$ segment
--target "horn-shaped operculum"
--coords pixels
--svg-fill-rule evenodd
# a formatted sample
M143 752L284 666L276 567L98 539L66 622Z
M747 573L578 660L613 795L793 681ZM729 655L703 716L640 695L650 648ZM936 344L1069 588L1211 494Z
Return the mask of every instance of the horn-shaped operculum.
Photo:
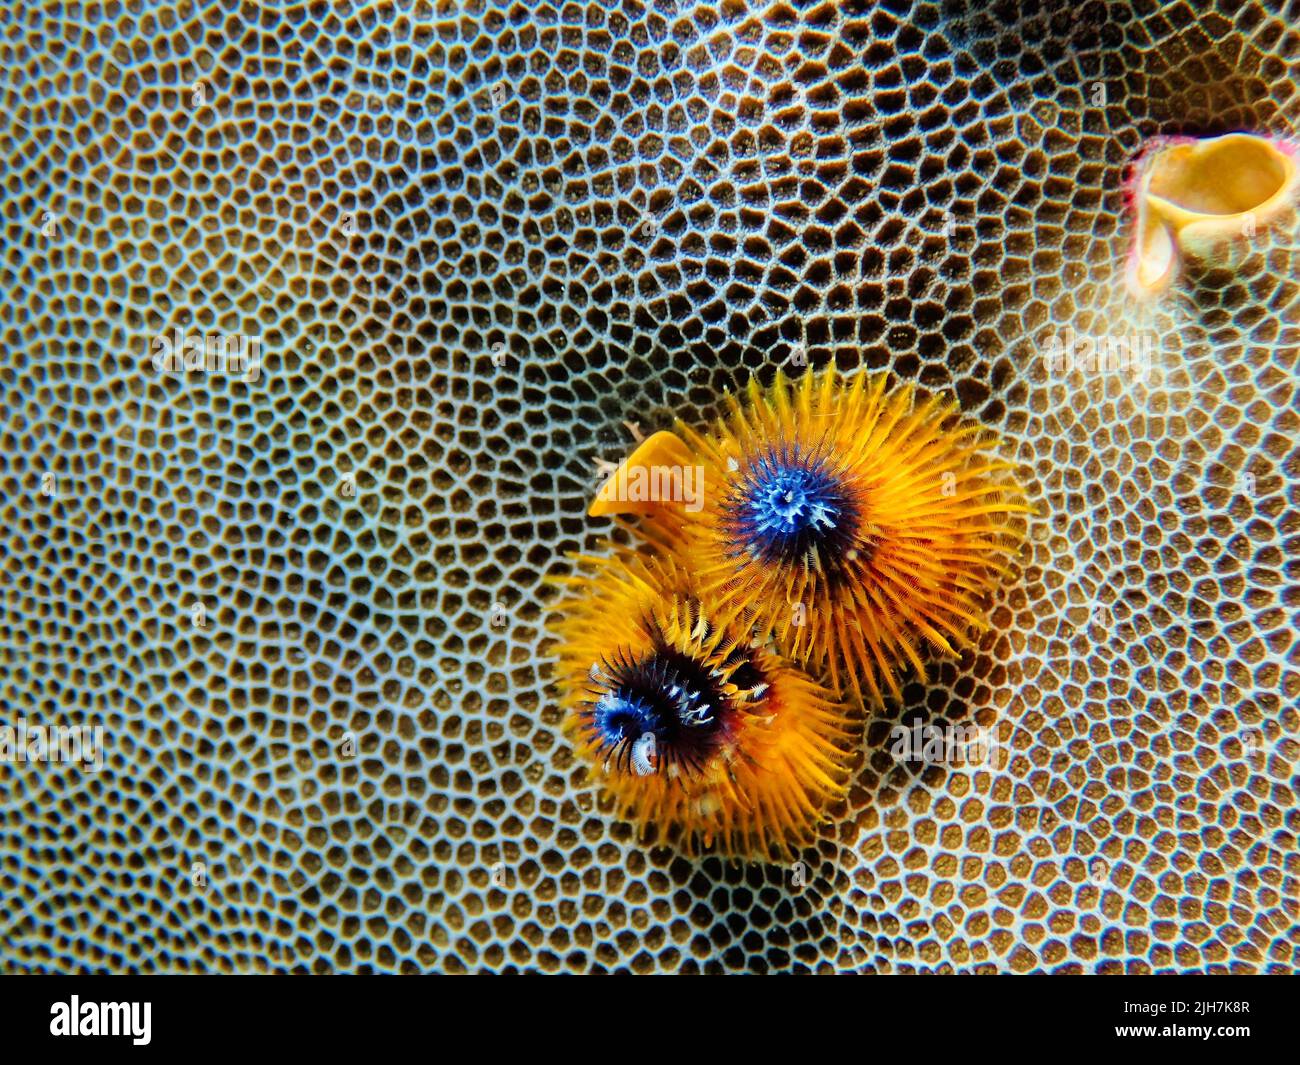
M652 513L671 502L661 498L659 492L642 490L644 486L653 486L656 472L662 470L675 471L678 477L690 461L690 451L675 434L668 430L655 433L640 443L630 456L622 462L601 487L588 511L589 516L596 517L631 514L643 515Z
M1272 140L1240 132L1206 139L1167 139L1150 148L1138 165L1134 190L1135 232L1127 271L1130 288L1138 296L1153 296L1167 288L1177 274L1185 253L1204 258L1226 242L1249 239L1291 203L1297 186L1297 163L1292 149Z

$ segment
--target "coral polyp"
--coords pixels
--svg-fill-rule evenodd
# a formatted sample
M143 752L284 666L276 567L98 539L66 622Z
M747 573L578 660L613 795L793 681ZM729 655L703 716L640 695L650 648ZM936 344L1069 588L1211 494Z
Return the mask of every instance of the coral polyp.
M556 674L568 733L622 816L679 844L688 852L713 848L735 856L782 856L811 841L829 806L844 796L853 735L846 714L827 690L775 653L712 621L701 607L689 577L670 557L653 557L619 549L607 559L581 558L584 569L564 582L570 591L553 606L551 627L558 640Z
M706 469L705 503L698 514L667 508L649 518L648 536L677 536L706 606L723 622L774 634L783 653L814 668L825 667L835 688L881 704L887 695L901 697L900 674L909 667L924 674L923 645L954 655L972 632L986 627L986 598L1006 575L1024 536L1024 494L1009 474L1015 465L997 455L995 434L959 418L956 406L905 387L887 392L885 375L839 378L831 368L792 387L781 375L766 392L753 380L743 401L732 397L729 411L706 432L679 426L685 452Z

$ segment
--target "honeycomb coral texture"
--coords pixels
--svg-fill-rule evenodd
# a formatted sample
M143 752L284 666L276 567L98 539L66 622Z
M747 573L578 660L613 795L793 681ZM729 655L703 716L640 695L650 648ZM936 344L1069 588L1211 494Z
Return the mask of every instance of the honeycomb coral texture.
M0 957L5 971L802 971L925 972L1294 971L1300 954L1297 663L1299 229L1290 215L1217 264L1191 263L1165 299L1139 307L1124 292L1125 168L1150 135L1238 130L1293 137L1300 119L1298 11L1295 3L674 3L139 3L6 4L0 14L0 332L3 723L103 725L105 766L0 763ZM891 372L959 399L964 413L1001 433L1042 513L978 650L944 663L868 724L851 789L802 868L679 857L612 818L562 734L546 665L545 582L609 528L584 516L602 461L618 461L639 432L711 417L752 370L765 381L791 359ZM1009 754L997 766L927 765L891 754L891 725L916 720L988 727ZM260 376L154 370L150 341L168 330L261 338ZM1064 332L1155 337L1155 373L1050 373L1040 352Z

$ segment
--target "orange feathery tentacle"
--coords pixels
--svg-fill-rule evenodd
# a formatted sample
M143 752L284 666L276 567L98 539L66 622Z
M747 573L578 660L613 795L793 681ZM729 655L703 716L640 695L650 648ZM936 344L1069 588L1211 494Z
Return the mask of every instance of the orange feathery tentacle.
M674 506L646 507L637 531L673 553L696 575L700 598L719 623L774 634L783 650L812 668L827 668L834 684L874 703L902 695L897 673L907 667L922 673L922 643L954 655L972 631L987 628L985 600L1008 573L1025 537L1023 491L1010 476L1015 464L997 457L998 439L983 427L960 420L958 407L904 386L888 392L885 374L838 377L832 367L791 384L781 373L766 391L752 378L741 397L728 397L727 412L704 432L680 424L670 453L704 470L704 501L695 513Z
M608 559L579 557L580 573L559 582L568 591L552 608L552 630L558 638L556 674L568 731L580 756L590 764L622 816L679 841L688 852L713 846L734 855L786 856L813 839L815 825L847 790L847 766L853 746L847 714L826 690L774 652L757 646L716 622L699 605L692 576L668 555L617 548Z

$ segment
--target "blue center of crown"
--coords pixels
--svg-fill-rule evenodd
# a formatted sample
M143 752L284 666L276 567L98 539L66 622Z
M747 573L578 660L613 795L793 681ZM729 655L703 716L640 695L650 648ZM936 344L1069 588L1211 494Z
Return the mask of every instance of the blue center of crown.
M839 476L820 457L802 454L798 449L772 450L753 459L741 472L723 511L735 552L747 551L769 561L800 562L815 550L823 566L835 566L839 554L852 545L855 536L857 511Z
M613 747L626 740L635 740L646 732L657 732L663 727L659 715L647 700L621 691L608 691L596 701L592 710L592 722L606 744Z
M632 763L634 745L648 732L654 735L660 764L677 766L686 772L700 769L721 740L731 709L723 689L721 675L706 663L662 644L635 661L621 654L597 666L592 675L594 698L587 702L582 713L607 760L621 770L628 771Z
M815 471L798 468L783 468L764 460L750 498L749 509L757 533L770 539L784 538L833 529L840 510L827 480Z

